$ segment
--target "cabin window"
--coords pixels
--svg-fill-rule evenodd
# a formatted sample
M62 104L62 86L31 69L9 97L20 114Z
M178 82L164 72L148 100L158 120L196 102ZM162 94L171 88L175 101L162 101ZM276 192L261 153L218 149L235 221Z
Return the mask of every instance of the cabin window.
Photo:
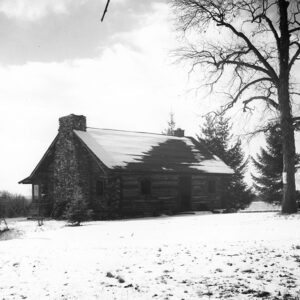
M140 183L141 193L143 195L150 195L151 193L151 180L146 178L145 178L143 179L142 179Z
M46 196L48 193L48 185L47 184L43 184L42 186L41 184L41 192L42 196Z
M212 194L216 193L216 181L211 179L212 180L208 180L208 193Z
M104 182L99 180L96 182L96 196L103 196L104 192Z
M33 184L33 195L34 199L38 199L39 197L39 185L35 184L34 186Z

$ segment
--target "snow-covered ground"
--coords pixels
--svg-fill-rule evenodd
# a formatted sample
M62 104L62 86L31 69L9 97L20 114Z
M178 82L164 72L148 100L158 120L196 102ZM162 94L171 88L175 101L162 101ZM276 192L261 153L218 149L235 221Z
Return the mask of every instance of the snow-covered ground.
M240 212L248 212L246 213L253 212L280 212L281 210L281 206L279 205L273 204L258 200L259 201L254 201L245 209Z
M60 221L47 221L43 227L38 227L35 221L19 220L10 220L10 227L15 229L14 234L6 232L0 242L0 299L115 299L119 300L152 299L299 299L300 295L300 215L283 216L276 213L193 215L112 221L90 222L80 227L69 227ZM15 236L13 239L3 239Z

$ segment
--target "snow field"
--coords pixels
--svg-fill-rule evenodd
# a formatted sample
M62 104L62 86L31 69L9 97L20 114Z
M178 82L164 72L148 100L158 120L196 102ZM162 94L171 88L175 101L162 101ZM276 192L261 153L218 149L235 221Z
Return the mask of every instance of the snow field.
M112 221L87 222L80 227L68 227L61 221L46 221L44 227L37 227L36 221L18 220L11 220L9 226L17 233L15 239L1 240L0 245L0 299L115 299L119 300L128 299L257 299L297 299L300 295L300 215L282 216L276 213L242 214L205 214Z

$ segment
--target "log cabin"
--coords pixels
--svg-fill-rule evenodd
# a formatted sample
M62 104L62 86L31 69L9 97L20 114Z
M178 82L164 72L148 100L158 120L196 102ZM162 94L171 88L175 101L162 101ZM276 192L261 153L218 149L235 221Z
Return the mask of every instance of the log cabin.
M79 194L86 200L96 219L118 216L153 215L161 213L172 213L195 210L210 210L226 208L226 200L223 196L229 178L233 174L233 170L220 159L214 155L200 142L191 137L185 137L183 129L177 129L174 136L159 134L87 127L85 116L72 114L60 118L58 133L46 152L29 177L24 179L19 183L32 185L32 200L33 214L38 212L44 216L61 217L67 204Z

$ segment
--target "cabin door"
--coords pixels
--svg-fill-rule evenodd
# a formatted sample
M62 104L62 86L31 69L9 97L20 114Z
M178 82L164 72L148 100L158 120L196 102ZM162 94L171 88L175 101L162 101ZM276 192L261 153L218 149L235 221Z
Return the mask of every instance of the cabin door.
M183 176L179 177L179 195L181 210L185 211L191 209L191 177L189 176Z

